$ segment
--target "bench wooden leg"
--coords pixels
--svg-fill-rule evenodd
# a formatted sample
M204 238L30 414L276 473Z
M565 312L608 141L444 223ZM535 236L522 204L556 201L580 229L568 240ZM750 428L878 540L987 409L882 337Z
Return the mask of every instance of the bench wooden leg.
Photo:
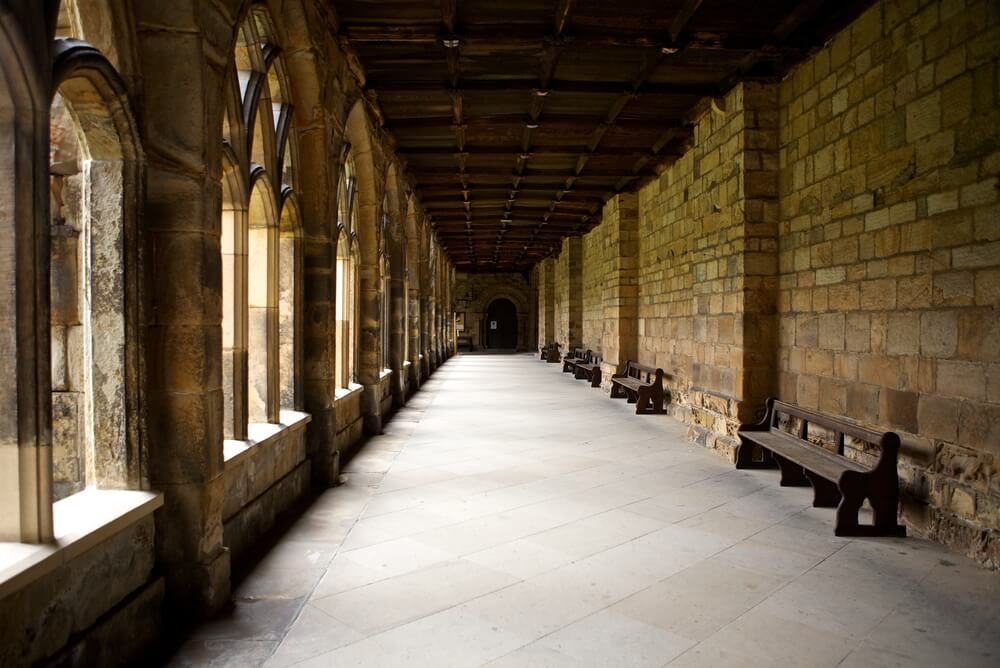
M650 399L648 391L644 388L639 388L636 397L636 414L642 414L651 412L650 409Z
M621 398L625 397L624 389L621 385L617 384L613 380L610 393L610 398Z
M601 381L601 371L598 369L594 369L591 375L591 387L600 387Z
M781 473L780 486L810 486L810 482L803 470L802 466L773 453L771 454L777 463Z
M662 397L662 393L657 393L653 387L640 387L637 393L638 402L636 410L636 414L660 414L665 413Z
M577 379L586 379L585 370L578 367L577 366L574 372L574 378Z
M842 475L838 486L843 496L837 510L835 534L839 536L906 536L906 527L897 523L896 516L898 501L898 481L892 481L896 488L887 488L883 479L848 470ZM874 522L871 526L859 524L857 515L866 497L873 507Z
M770 451L753 443L743 441L741 436L741 442L736 451L736 469L772 469L778 466Z
M814 494L813 507L836 508L840 502L841 495L837 485L809 471L805 471L805 474L811 483L814 490Z

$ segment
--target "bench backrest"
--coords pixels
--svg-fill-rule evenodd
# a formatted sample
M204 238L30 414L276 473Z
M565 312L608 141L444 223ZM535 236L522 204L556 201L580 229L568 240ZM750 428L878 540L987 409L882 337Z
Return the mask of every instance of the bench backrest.
M635 378L644 382L661 382L663 375L662 369L648 366L640 364L632 360L628 360L626 366L625 375Z
M841 417L824 414L772 398L767 401L767 414L765 418L770 429L778 429L778 416L782 414L798 418L800 425L797 436L804 440L808 439L808 428L810 424L820 426L833 432L838 454L844 455L844 437L849 436L857 440L879 447L884 455L890 455L894 460L900 445L900 438L897 433L876 431L856 424Z

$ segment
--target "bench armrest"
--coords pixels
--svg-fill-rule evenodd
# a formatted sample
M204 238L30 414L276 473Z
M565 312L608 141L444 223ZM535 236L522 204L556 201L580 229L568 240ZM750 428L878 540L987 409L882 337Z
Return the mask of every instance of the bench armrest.
M739 431L769 431L773 422L774 405L775 399L773 397L766 399L765 408L765 414L762 419L755 423L745 423L740 425Z

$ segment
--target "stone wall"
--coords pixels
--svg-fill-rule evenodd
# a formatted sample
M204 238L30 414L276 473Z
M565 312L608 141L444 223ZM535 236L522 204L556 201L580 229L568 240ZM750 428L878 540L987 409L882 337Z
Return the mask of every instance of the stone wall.
M534 271L537 277L536 281L538 288L537 306L538 310L538 343L540 347L552 342L557 342L561 344L561 350L566 351L566 342L557 338L555 327L555 259L547 258L536 265Z
M604 209L603 223L582 238L582 289L583 345L597 352L602 358L602 384L610 389L610 377L630 359L635 359L637 354L638 260L638 199L636 193L623 193L610 200Z
M336 437L338 445L338 451L344 456L353 453L362 440L363 430L361 407L361 397L362 389L348 393L342 390L344 396L339 396L336 402L337 430Z
M1000 5L983 2L880 2L791 75L781 86L780 142L781 186L780 394L786 399L902 432L909 440L900 469L905 481L905 520L921 531L965 550L993 566L1000 566L1000 186L1000 111L998 105Z
M554 339L562 344L564 350L581 345L583 332L582 267L582 239L578 237L563 238L561 251L554 263L554 296L553 301L554 323Z
M517 325L518 329L517 348L521 350L529 350L535 345L530 335L535 329L536 312L531 309L529 278L520 274L473 274L457 272L454 289L456 312L465 314L465 327L464 334L469 337L473 351L484 347L484 321L490 305L493 300L500 298L509 299L517 308Z
M754 419L768 394L903 434L905 443L900 465L904 488L903 516L913 529L955 546L990 566L1000 566L1000 155L1000 114L998 110L1000 10L994 2L879 2L778 84L740 83L721 99L705 100L693 118L693 141L685 154L639 190L636 243L627 228L632 195L622 194L606 203L601 224L583 238L582 343L622 362L630 345L629 324L636 323L638 361L664 368L673 397L669 412L690 424L689 436L731 457L738 424ZM570 336L568 299L570 270L566 244L554 262L556 338ZM637 280L637 313L630 312L634 269Z
M712 100L695 123L693 146L658 178L639 191L639 257L638 358L641 363L663 368L672 394L671 412L691 424L691 435L711 447L731 453L739 423L750 420L771 391L774 344L773 292L776 285L776 160L777 90L773 87L740 83L721 100Z
M147 516L107 538L96 546L69 558L39 579L0 599L0 666L22 666L49 663L60 665L123 665L137 659L161 634L161 608L163 597L163 581L154 571L154 520Z
M290 427L280 429L271 425L256 425L258 432L265 430L273 432L268 434L252 433L250 437L260 439L248 446L241 442L226 442L225 497L223 508L224 541L233 558L237 559L274 525L276 518L309 489L311 463L306 457L305 431L309 416L302 414L283 413L283 421L294 422Z

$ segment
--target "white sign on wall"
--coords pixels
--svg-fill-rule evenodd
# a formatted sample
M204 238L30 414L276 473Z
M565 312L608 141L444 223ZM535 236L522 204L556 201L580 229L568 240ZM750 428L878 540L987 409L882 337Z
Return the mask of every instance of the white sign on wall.
M497 330L497 321L493 320L491 321L490 322L490 329L493 330Z

